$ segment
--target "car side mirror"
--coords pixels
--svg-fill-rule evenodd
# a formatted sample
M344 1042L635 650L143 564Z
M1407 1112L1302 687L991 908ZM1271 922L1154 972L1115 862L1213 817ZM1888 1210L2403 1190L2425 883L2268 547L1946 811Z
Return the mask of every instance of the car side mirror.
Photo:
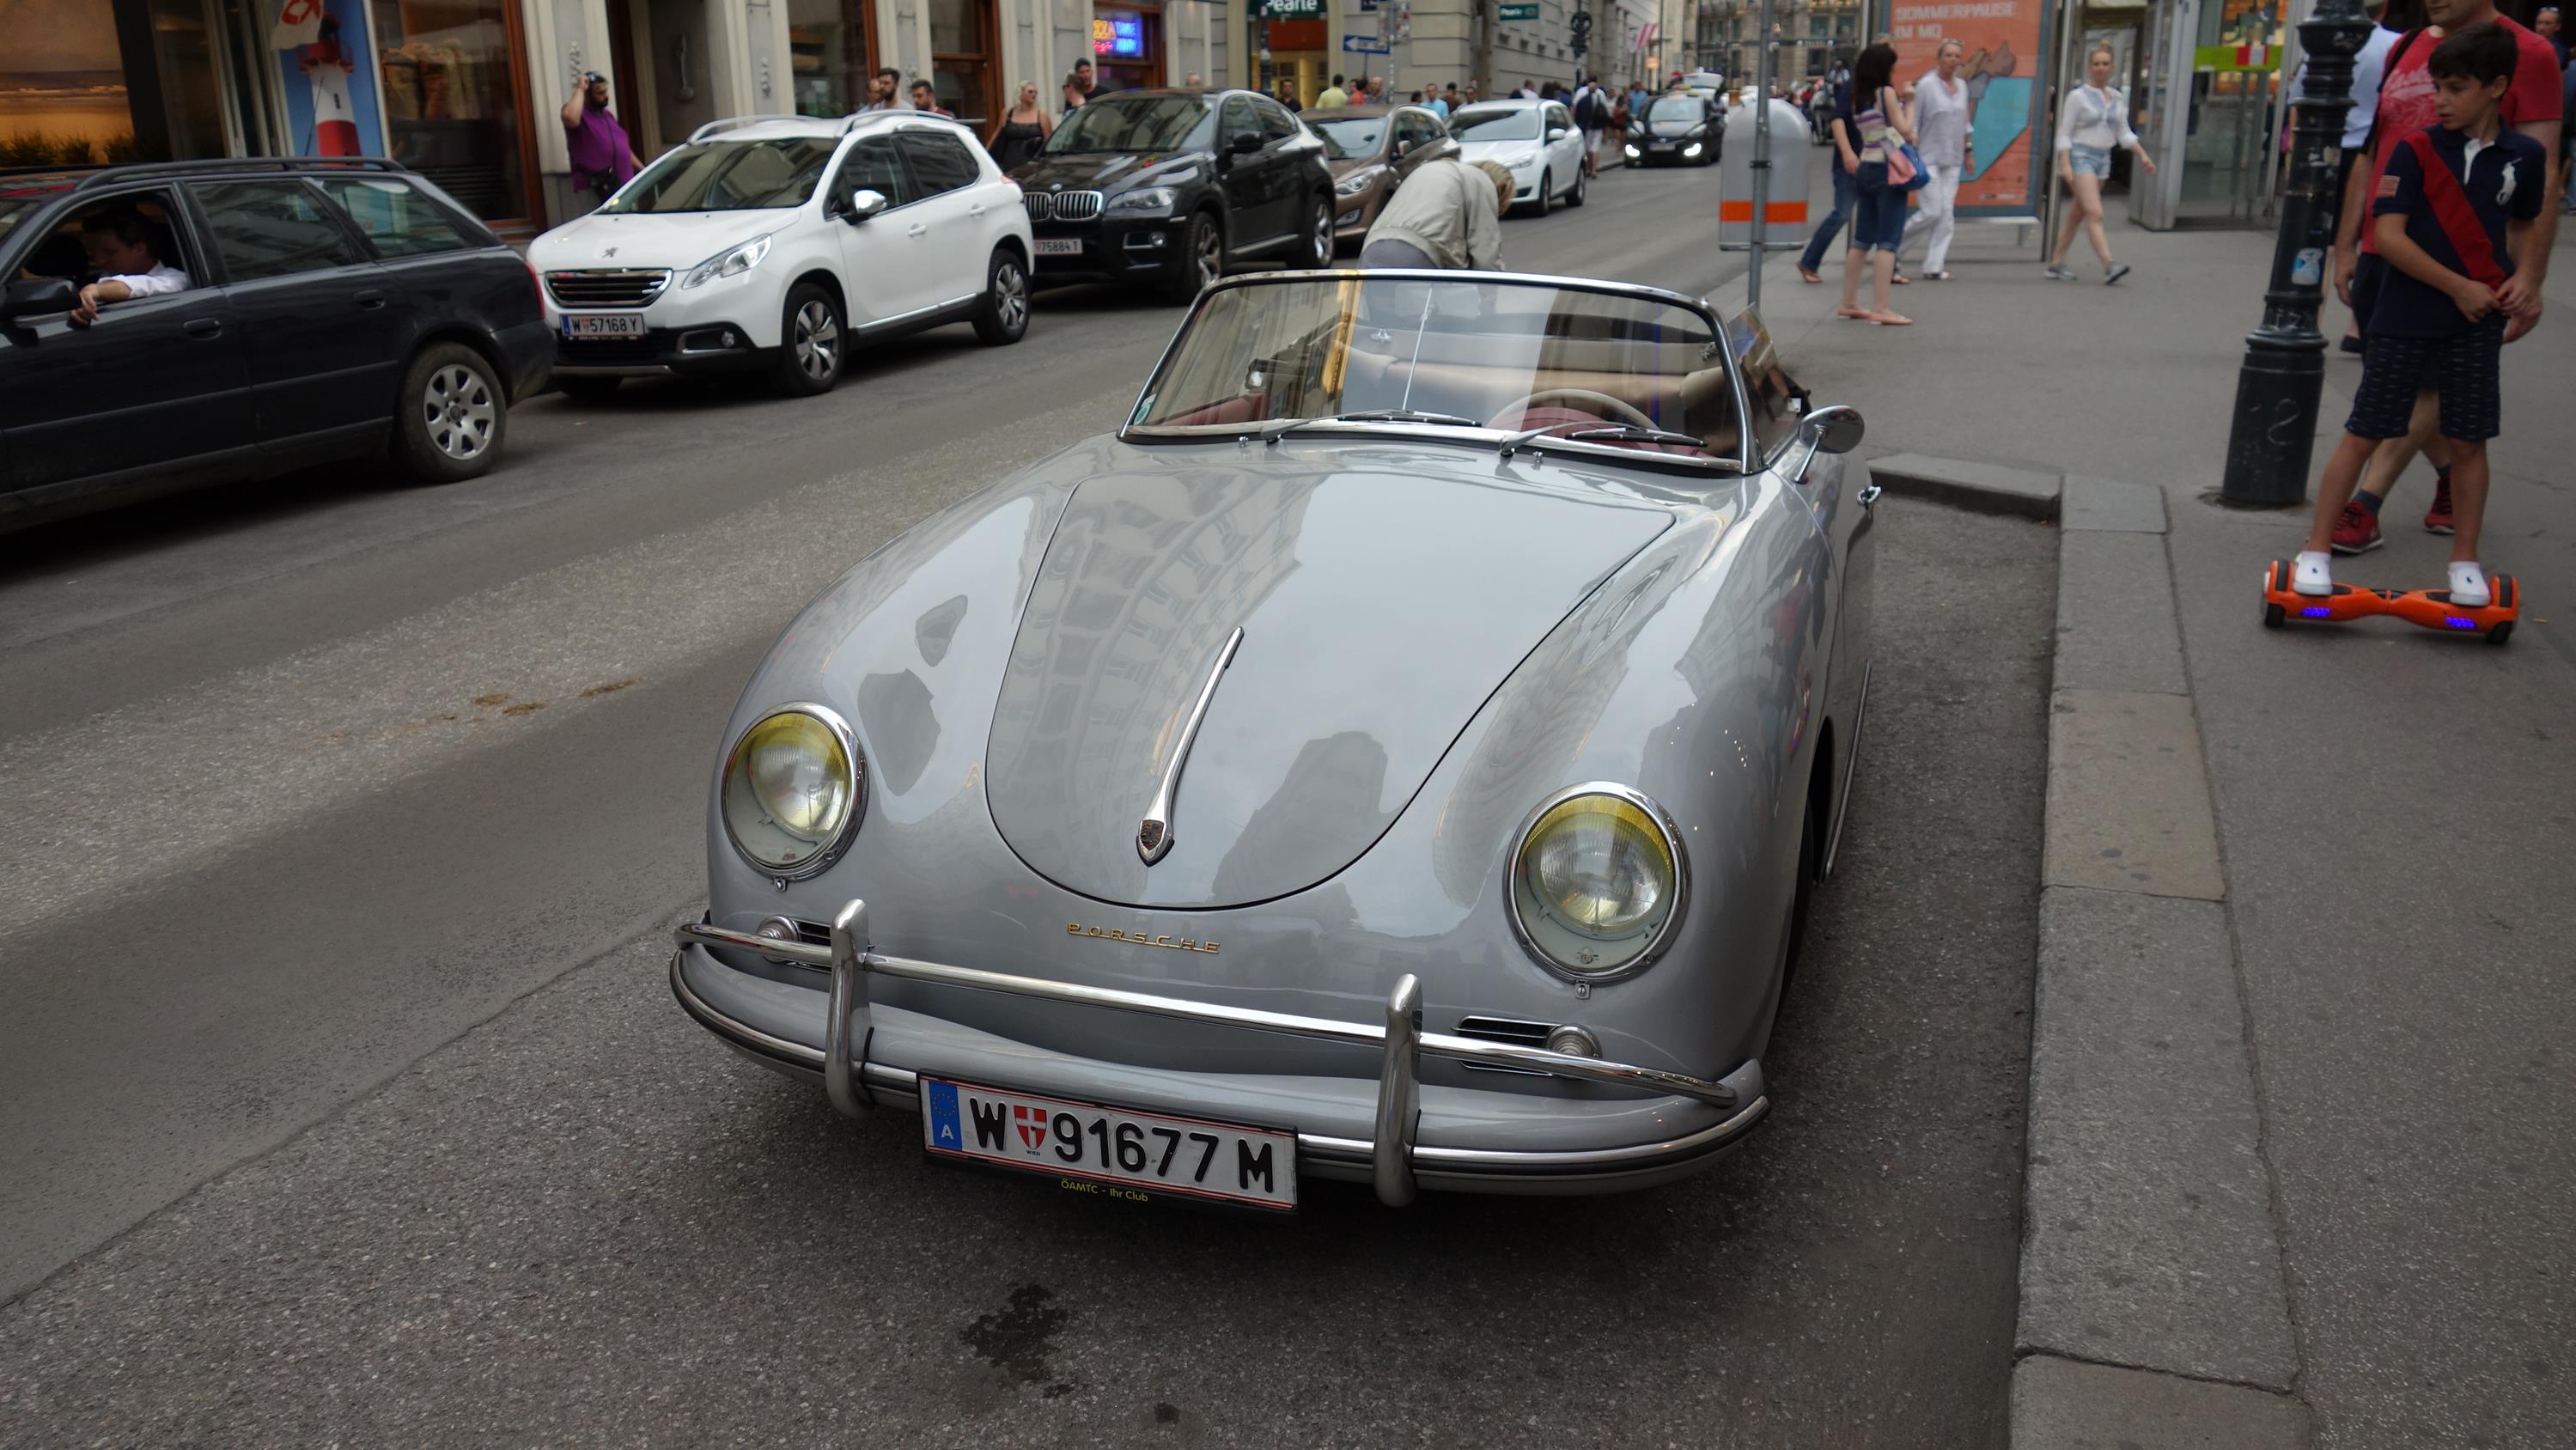
M1259 132L1249 130L1244 130L1233 133L1229 140L1228 149L1231 154L1239 156L1257 153L1262 148L1263 140Z
M1802 427L1812 433L1816 441L1816 452L1838 455L1850 452L1863 441L1865 431L1864 420L1854 407L1836 404L1814 409L1803 417Z
M35 278L8 282L4 300L0 300L0 320L13 324L25 318L68 312L78 306L78 291L70 280L57 278Z
M1569 134L1567 129L1562 127L1551 127L1546 131L1545 136L1546 141L1553 142L1560 140Z
M853 225L863 223L888 208L888 197L873 188L853 188L847 199L843 215L844 220Z

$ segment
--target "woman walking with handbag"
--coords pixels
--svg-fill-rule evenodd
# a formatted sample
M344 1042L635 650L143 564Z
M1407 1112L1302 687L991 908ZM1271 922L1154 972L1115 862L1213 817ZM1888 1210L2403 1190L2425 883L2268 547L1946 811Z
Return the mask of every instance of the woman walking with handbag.
M1025 81L1019 86L1015 102L986 139L987 148L999 167L1006 173L1035 159L1052 129L1052 120L1039 104L1039 90L1035 81Z
M2110 86L2116 55L2108 45L2096 45L2087 57L2087 83L2071 92L2062 103L2057 148L2058 169L2069 193L2069 215L2044 274L2053 280L2076 281L2075 274L2063 265L2074 239L2078 220L2106 271L2105 285L2117 282L2132 269L2114 260L2108 241L2101 197L2101 183L2110 176L2112 150L2128 147L2149 176L2157 170L2129 123L2125 93Z
M1920 173L1904 148L1914 140L1911 113L1891 82L1897 57L1892 45L1879 41L1864 50L1855 65L1851 95L1834 122L1837 153L1852 180L1853 206L1838 316L1884 325L1911 325L1911 319L1892 312L1889 303L1896 251L1902 241L1906 220L1908 183L1920 184ZM1856 304L1863 265L1873 268L1873 306L1865 311Z

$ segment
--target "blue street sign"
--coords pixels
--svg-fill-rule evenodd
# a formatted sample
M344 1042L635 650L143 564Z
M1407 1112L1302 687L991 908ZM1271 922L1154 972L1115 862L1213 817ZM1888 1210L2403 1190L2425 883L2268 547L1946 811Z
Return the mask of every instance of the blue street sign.
M1392 53L1390 42L1375 36L1361 35L1344 35L1340 47L1346 52L1384 55Z

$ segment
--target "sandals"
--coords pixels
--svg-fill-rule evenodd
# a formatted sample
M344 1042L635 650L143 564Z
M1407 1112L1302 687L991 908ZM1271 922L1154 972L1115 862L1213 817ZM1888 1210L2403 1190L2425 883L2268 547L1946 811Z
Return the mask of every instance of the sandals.
M1867 321L1874 320L1876 314L1869 310L1847 306L1838 306L1835 310L1835 315L1840 318Z
M1865 320L1875 325L1890 326L1901 326L1912 325L1914 320L1892 312L1873 312L1865 315Z
M1954 280L1953 274L1945 269L1940 271L1932 271L1922 274L1924 280L1945 282Z
M1802 266L1797 269L1802 282L1809 284L1821 284L1824 280L1820 274Z

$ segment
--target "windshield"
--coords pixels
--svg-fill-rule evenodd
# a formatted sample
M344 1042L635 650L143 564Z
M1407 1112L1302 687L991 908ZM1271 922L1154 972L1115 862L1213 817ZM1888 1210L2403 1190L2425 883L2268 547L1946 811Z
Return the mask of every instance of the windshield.
M1371 157L1377 154L1389 123L1385 116L1311 122L1310 126L1324 142L1328 158L1334 160Z
M1254 424L1391 412L1416 416L1372 421L1372 425L1493 445L1496 434L1560 425L1564 433L1621 427L1692 436L1700 443L1603 438L1580 446L1629 450L1705 465L1733 460L1740 437L1730 367L1705 314L1651 298L1465 275L1433 281L1348 276L1248 282L1210 293L1185 326L1134 415L1130 431L1143 435L1237 437Z
M1704 103L1694 95L1668 94L1654 100L1648 112L1648 120L1656 122L1686 121L1696 125L1706 114Z
M1199 136L1212 112L1205 99L1192 96L1141 96L1132 98L1093 101L1078 108L1051 133L1043 149L1045 154L1088 153L1140 153L1207 148L1213 136Z
M1452 135L1461 142L1485 142L1534 140L1540 137L1539 108L1533 107L1466 108L1452 117L1448 125Z
M766 140L716 141L684 145L663 155L599 210L604 213L673 213L798 207L811 197L838 144L837 138L783 138Z

